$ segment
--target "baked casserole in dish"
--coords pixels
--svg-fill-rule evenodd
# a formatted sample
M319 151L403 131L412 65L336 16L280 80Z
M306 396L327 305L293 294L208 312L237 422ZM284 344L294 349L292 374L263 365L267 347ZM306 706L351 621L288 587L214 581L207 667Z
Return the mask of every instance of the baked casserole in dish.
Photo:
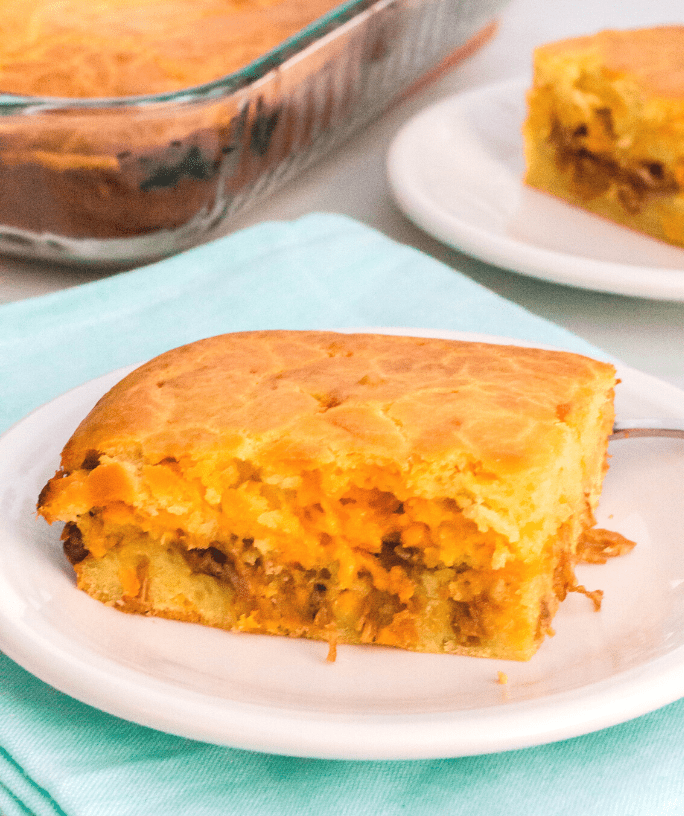
M259 200L346 139L441 63L463 57L490 36L503 0L356 0L340 4L332 0L115 0L48 2L44 0L16 0L5 7L0 25L0 252L66 263L133 265L177 252L215 236L238 211Z

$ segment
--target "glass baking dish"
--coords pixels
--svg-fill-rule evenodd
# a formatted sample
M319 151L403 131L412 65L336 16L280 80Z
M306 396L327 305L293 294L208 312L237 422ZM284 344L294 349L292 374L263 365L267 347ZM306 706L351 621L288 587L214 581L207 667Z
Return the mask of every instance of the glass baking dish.
M496 15L507 0L352 0L341 5L243 69L212 82L174 93L107 99L63 99L0 95L0 253L70 264L135 265L184 250L227 230L231 216L262 199L350 136L441 63L463 57L492 34Z

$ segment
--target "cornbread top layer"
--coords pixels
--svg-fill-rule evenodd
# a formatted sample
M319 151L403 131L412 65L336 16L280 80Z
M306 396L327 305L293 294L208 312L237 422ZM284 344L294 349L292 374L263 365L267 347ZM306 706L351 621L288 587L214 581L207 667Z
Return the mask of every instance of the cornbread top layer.
M435 461L504 472L545 465L560 453L569 433L576 437L588 410L612 397L614 367L579 355L519 347L394 336L313 332L264 331L221 335L168 351L130 374L105 395L79 427L63 451L62 470L68 473L80 468L95 453L155 463L169 457L212 457L220 450L244 460L272 466L280 472L329 465L353 467L360 463L392 464L400 470ZM604 417L609 428L613 417Z
M582 64L592 64L602 69L608 82L628 76L645 94L680 100L684 98L684 26L661 26L652 28L625 30L605 30L593 35L566 39L539 47L535 53L537 58L543 61L560 57L569 58Z
M243 67L338 5L338 0L170 0L31 0L13 0L3 4L0 19L0 91L22 95L68 97L116 97L177 91L217 79Z

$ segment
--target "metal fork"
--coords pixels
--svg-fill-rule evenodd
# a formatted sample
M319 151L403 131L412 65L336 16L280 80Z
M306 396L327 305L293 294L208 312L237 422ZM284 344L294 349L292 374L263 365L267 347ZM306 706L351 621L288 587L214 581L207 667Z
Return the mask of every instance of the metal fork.
M657 437L684 438L684 420L679 421L675 420L665 420L646 419L642 420L620 420L615 422L610 439L615 440L639 437Z

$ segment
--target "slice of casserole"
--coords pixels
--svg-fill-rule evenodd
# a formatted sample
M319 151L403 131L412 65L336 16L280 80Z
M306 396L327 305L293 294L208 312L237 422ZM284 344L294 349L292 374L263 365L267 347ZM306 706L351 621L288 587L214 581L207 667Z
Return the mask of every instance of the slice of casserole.
M684 245L684 26L665 26L648 29L609 31L544 45L534 51L534 84L528 94L528 116L523 128L527 184L616 222L671 243Z
M101 399L64 447L61 468L43 489L37 507L47 521L64 521L64 549L77 574L78 586L98 600L122 610L245 631L324 639L330 643L381 644L413 650L527 660L550 631L558 603L576 586L573 568L581 553L583 535L592 528L606 465L607 439L613 424L614 367L575 354L509 346L406 337L322 332L264 331L217 336L164 353L126 377Z

